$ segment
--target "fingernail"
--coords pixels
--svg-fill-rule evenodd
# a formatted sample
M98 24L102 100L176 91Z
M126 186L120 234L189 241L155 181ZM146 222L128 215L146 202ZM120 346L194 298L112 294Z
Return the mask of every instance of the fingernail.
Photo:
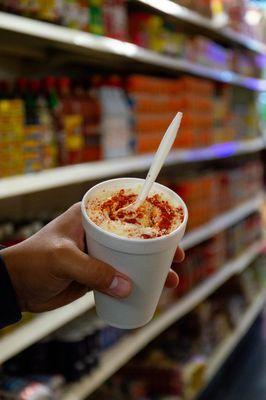
M108 293L114 296L124 298L122 297L126 297L130 294L131 290L131 283L127 280L120 276L116 276L113 280L108 290Z

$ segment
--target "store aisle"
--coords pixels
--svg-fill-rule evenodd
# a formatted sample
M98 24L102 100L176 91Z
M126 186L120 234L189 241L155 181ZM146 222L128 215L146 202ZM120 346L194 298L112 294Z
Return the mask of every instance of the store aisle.
M212 399L219 400L261 400L266 398L266 320L266 311L263 317L258 318L248 334L243 340L223 368L213 383L200 398L199 400L208 400Z

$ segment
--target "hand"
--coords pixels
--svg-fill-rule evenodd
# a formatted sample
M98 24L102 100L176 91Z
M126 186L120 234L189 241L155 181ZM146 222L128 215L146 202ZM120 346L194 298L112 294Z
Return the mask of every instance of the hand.
M129 278L112 267L90 256L85 253L84 234L81 219L80 203L77 203L34 235L21 243L1 251L15 290L22 311L40 312L47 311L63 306L83 296L88 290L95 289L118 298L126 297L130 294L132 286ZM170 271L166 283L166 287L175 287L178 283L178 277L174 271ZM185 254L179 248L176 254L177 263L183 260Z

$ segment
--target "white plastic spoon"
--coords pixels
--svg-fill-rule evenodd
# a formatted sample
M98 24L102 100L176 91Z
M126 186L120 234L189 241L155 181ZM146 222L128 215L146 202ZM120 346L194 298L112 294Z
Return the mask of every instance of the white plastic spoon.
M166 131L155 155L151 166L147 175L141 191L138 196L135 202L122 209L124 210L131 211L135 210L144 202L148 195L154 182L155 182L169 152L170 151L175 140L180 126L183 114L180 112L178 112Z

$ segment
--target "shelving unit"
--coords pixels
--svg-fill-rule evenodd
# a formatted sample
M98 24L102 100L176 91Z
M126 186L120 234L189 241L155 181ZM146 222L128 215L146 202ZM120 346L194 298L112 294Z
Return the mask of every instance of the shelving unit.
M266 91L266 80L241 75L229 70L218 71L213 68L185 60L164 55L138 46L131 43L92 34L0 11L0 51L7 51L12 56L22 57L24 63L27 57L36 61L36 68L48 60L47 66L51 71L56 66L65 65L69 60L94 65L102 65L132 72L148 71L173 76L183 73L249 89L258 92ZM169 307L157 315L149 324L125 337L102 355L100 366L92 373L67 387L62 400L83 400L97 389L104 382L162 332L192 310L234 275L241 273L266 247L266 240L261 240L248 248L234 260L230 260L219 270ZM30 174L0 179L0 201L6 199L77 184L119 176L147 170L150 165L154 154L145 154L121 158L61 167ZM0 337L0 364L37 342L80 315L95 307L93 293L88 294L71 304L54 311L41 314L4 336ZM193 31L233 47L250 50L257 54L266 56L266 45L224 26L224 22L206 18L169 0L133 0L131 1L149 9L154 13L163 14L177 21L184 27L193 27ZM220 160L242 155L255 153L265 149L265 138L260 137L254 139L217 144L209 147L188 150L180 149L171 152L166 162L166 166L196 163L209 160ZM261 193L188 233L180 243L183 248L188 249L210 238L219 232L231 226L259 209L263 201L263 194ZM265 303L266 295L265 291L257 296L253 304L248 308L235 331L219 346L209 361L206 377L206 387L248 330Z
M224 23L213 19L207 18L199 14L177 4L172 1L166 0L155 1L153 0L136 0L136 2L140 3L150 8L155 11L164 13L165 15L173 17L180 21L187 23L201 30L203 29L212 33L224 41L234 44L253 51L257 53L265 55L266 53L266 45L245 35L226 27Z
M6 198L27 194L68 185L80 183L92 180L103 179L134 172L146 170L150 166L153 154L147 154L145 155L139 155L123 158L114 159L75 165L67 166L25 175L6 178L0 180L0 200ZM169 156L165 165L173 165L177 164L215 159L220 159L245 154L251 153L262 150L265 146L264 140L259 138L250 141L232 142L214 145L206 148L187 150L177 150L172 152Z
M265 290L257 296L253 303L248 309L244 315L235 331L226 339L222 342L208 362L208 366L206 376L206 383L205 387L207 387L224 363L232 353L242 339L246 334L261 311L265 304L266 298L266 292Z
M54 331L81 314L94 307L94 301L93 294L89 293L80 299L69 305L53 311L41 314L4 337L0 338L0 364L32 344L43 338ZM196 244L211 237L215 234L239 221L258 209L262 202L262 196L258 195L253 199L230 211L219 216L203 226L186 235L180 245L185 249L190 248ZM262 247L261 242L252 247L251 260L259 253ZM245 262L236 265L247 265ZM233 273L239 272L238 270L234 270Z
M93 54L99 57L104 56L106 65L112 64L117 60L124 63L128 61L158 67L162 70L176 72L184 72L194 75L233 85L241 86L252 90L261 91L266 90L266 80L242 76L231 71L216 71L211 68L184 60L162 55L153 51L142 48L131 43L105 37L98 36L88 33L31 19L2 12L0 12L0 32L11 34L17 45L25 46L25 38L31 40L33 48L38 45L38 50L42 49L44 58L48 48L58 49L73 53L87 56Z
M19 327L10 333L0 338L0 364L12 357L32 344L40 340L65 324L93 307L94 307L94 300L93 293L91 292L81 298L68 305L52 311L40 314L30 321Z
M83 378L78 382L68 386L62 400L83 400L98 388L105 381L125 364L136 354L157 336L179 319L185 315L201 302L205 299L233 275L242 271L249 265L256 256L261 248L262 244L258 243L248 249L236 259L226 263L222 269L201 284L183 298L163 312L149 324L130 335L120 341L103 355L100 366L91 374Z

